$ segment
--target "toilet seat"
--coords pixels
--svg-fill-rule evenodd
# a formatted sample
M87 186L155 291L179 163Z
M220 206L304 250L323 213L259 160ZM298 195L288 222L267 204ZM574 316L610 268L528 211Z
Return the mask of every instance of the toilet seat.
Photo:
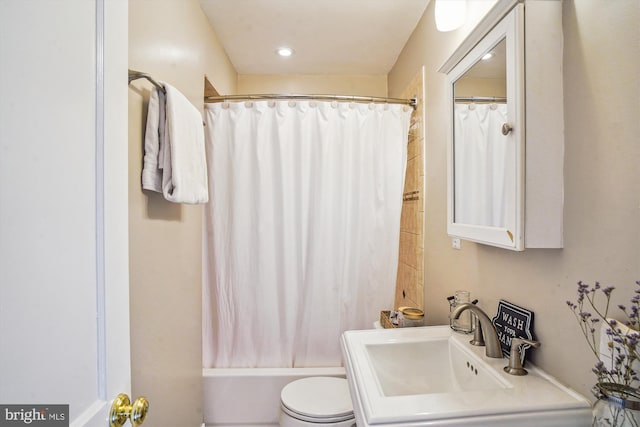
M296 419L313 423L337 423L353 419L354 415L347 380L343 378L329 377L309 377L288 383L281 392L281 405L283 412Z

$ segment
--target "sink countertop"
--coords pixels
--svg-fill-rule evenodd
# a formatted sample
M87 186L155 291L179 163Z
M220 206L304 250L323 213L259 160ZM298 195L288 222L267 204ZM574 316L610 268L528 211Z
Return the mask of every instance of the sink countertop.
M509 363L506 358L498 359L485 357L485 347L477 347L469 344L470 336L456 333L447 326L432 326L389 330L366 330L345 332L342 338L342 344L346 368L359 426L379 425L392 426L428 426L432 425L461 426L475 425L480 426L516 425L521 426L583 426L590 425L591 405L589 401L531 364L526 365L529 375L519 377L507 374L502 369ZM478 390L392 396L385 396L379 383L367 351L367 345L389 344L451 339L451 344L461 349L470 362L493 377L499 386L490 390ZM532 420L529 425L526 420Z

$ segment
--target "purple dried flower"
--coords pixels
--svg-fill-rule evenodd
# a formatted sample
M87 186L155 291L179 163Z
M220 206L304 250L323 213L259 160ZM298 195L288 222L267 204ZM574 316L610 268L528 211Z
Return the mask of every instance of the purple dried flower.
M583 322L590 318L591 317L591 313L582 311L584 312L580 312L579 315L581 319Z
M609 306L612 293L615 288L611 286L602 287L600 282L596 282L591 286L579 280L577 290L577 302L566 301L567 306L572 309L578 321L590 347L596 358L600 358L600 351L597 344L597 324L601 321L607 322L608 328L605 328L611 360L611 365L608 370L600 359L594 367L593 371L598 377L598 381L606 381L628 386L633 381L639 381L640 373L635 371L633 365L640 362L640 332L623 333L619 325L623 324L633 329L640 325L640 289L636 289L627 312L627 306L620 304L616 306L625 314L626 319L622 321L613 320L608 318ZM599 291L606 297L606 302L603 302L594 295ZM640 287L640 279L635 282ZM602 307L597 303L602 303Z
M606 369L602 361L598 361L594 366L594 367L592 370L595 374L599 376L606 372Z

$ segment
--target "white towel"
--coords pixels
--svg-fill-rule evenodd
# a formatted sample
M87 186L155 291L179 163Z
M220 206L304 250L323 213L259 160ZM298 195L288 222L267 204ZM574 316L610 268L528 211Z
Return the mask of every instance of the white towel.
M162 149L165 143L165 94L154 87L152 90L149 101L147 117L145 134L144 155L142 177L142 188L162 193L162 180L163 158L158 157L163 153Z
M144 164L142 175L143 188L163 193L164 197L171 202L195 204L208 202L208 185L203 124L201 114L188 100L183 94L173 87L165 83L161 83L166 91L166 95L154 87L151 94L146 126Z

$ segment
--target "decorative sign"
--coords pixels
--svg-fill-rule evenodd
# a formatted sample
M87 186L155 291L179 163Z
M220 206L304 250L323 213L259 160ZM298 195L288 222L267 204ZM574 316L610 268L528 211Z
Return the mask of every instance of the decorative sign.
M501 344L503 355L509 358L511 347L511 342L514 337L534 340L533 333L532 334L534 313L504 300L499 300L497 315L491 320L497 332ZM531 345L523 344L521 353L523 366L525 359L526 351Z

